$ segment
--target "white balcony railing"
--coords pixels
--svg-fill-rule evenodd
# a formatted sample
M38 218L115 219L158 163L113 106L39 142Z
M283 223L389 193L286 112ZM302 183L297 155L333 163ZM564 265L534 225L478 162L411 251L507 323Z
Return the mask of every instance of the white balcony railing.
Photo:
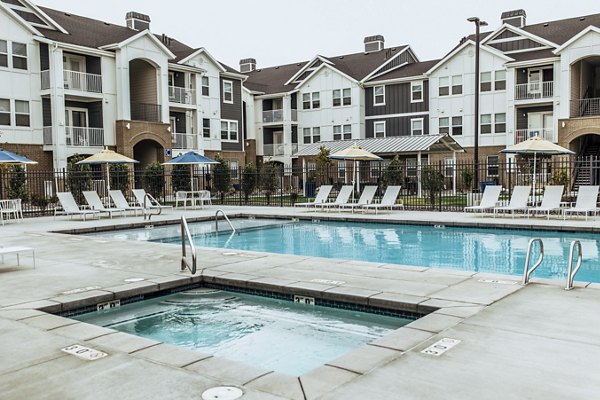
M97 93L102 93L102 76L96 74L84 73L76 71L65 70L63 71L64 83L64 89L75 90Z
M51 145L53 144L52 133L52 127L50 126L45 126L47 127L43 127L43 144L46 145Z
M169 102L174 103L192 105L196 105L196 97L195 90L191 89L188 89L180 87L173 86L169 86Z
M86 147L95 147L104 145L104 132L103 128L76 127L69 126L65 127L66 135L66 142L67 146Z
M553 142L555 141L554 133L554 129L540 128L535 129L520 129L515 131L515 144L522 142L532 137L538 136L550 141Z
M194 134L178 133L172 133L173 148L180 149L198 149L198 136Z
M267 144L263 145L263 150L264 156L284 156L285 154L285 145L283 144ZM292 154L293 154L297 153L298 149L298 144L296 143L292 143Z
M283 122L283 110L279 109L277 110L273 110L263 111L263 123Z
M46 70L41 72L41 88L42 90L46 90L50 88L50 71L48 70Z
M553 85L553 81L547 81L543 82L534 82L523 84L519 84L515 85L515 100L526 100L541 99L552 98L554 94Z

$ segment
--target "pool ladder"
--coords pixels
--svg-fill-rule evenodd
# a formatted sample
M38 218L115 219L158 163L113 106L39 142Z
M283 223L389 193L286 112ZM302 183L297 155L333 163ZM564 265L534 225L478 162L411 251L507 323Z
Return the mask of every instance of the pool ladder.
M181 234L182 252L181 267L181 271L184 271L187 267L193 275L196 273L197 264L197 260L196 249L194 245L192 237L190 233L186 218L183 215L181 218ZM191 257L191 266L187 258L187 254L186 239L189 241Z
M218 215L221 214L222 214L224 218L228 223L232 230L232 234L236 233L236 230L229 219L225 213L222 209L218 209L215 214L215 229L218 234Z
M541 265L544 255L544 249L542 240L539 238L533 238L529 241L528 246L523 275L522 285L527 285L533 272ZM567 274L565 290L571 290L574 286L574 279L582 264L582 247L579 240L575 240L571 242L567 269ZM536 243L539 244L539 255L538 259L533 266L529 268L530 261L533 248ZM577 250L577 264L573 268L573 258L576 248Z

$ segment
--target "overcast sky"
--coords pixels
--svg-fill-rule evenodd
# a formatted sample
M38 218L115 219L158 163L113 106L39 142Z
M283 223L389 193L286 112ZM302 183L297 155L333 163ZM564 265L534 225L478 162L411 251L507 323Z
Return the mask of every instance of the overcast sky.
M530 24L600 13L599 2L586 0L506 0L492 2L488 0L369 0L307 0L297 1L275 0L214 1L104 0L94 2L87 0L37 0L35 4L117 24L124 24L126 11L137 11L151 16L151 30L158 34L164 33L181 41L192 47L204 47L218 59L234 68L239 68L239 59L251 57L257 59L257 68L309 60L317 54L332 56L363 51L363 37L382 33L387 48L409 43L421 61L440 58L457 44L460 38L474 32L474 25L465 20L475 15L488 22L490 31L499 27L501 12L524 7Z

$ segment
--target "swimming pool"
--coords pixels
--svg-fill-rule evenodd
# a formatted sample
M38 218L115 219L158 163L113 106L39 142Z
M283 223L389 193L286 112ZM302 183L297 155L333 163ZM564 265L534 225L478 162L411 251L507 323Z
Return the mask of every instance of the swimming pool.
M409 323L410 319L318 306L310 306L289 301L211 289L196 289L123 306L118 309L100 313L90 313L77 316L77 320L160 341L292 375L300 375Z
M370 223L324 221L314 222L308 221L286 222L274 220L235 220L234 225L241 230L234 235L227 231L219 234L214 233L214 222L189 224L197 247L210 247L366 261L448 269L516 275L522 275L529 238L542 237L545 251L544 262L534 273L535 277L561 279L565 278L570 241L577 240L581 242L583 250L583 264L575 280L581 281L600 282L600 267L599 234L587 233L458 227L443 227ZM102 233L97 235L133 240L146 240L167 243L180 243L179 226Z

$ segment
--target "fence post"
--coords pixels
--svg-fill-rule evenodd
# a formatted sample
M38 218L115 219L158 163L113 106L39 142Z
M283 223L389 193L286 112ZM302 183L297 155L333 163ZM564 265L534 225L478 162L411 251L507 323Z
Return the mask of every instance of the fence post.
M444 188L444 181L442 173L442 160L438 160L438 175L441 180L441 184L439 186L439 192L438 209L441 213L442 209L442 199Z

